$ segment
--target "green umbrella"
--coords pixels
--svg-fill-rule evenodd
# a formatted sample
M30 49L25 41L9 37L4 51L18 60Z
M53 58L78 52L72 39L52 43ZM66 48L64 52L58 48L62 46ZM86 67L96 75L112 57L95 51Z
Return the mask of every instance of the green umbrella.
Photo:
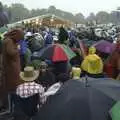
M65 45L61 45L62 49L63 48L69 59L69 60L75 57L76 55L71 49L70 47L69 49L69 47Z
M1 27L0 29L0 33L4 33L4 32L8 31L8 28L4 26L5 27Z
M120 101L118 102L114 105L110 111L110 112L112 119L113 120L120 120Z

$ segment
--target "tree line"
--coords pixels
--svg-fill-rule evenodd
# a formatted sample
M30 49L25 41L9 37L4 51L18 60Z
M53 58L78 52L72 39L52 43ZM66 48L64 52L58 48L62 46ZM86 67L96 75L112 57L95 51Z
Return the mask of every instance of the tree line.
M16 22L21 20L29 18L38 16L50 13L58 16L71 21L75 23L77 23L86 24L86 23L95 21L98 24L103 24L112 23L110 22L117 24L119 24L120 22L120 7L118 8L116 9L118 10L113 11L110 13L103 11L98 12L97 14L91 13L90 14L88 17L86 17L81 13L75 14L75 15L69 12L66 12L62 10L57 9L53 6L51 6L47 9L38 9L40 8L30 10L26 8L23 4L17 3L15 4L10 5L12 6L2 5L4 10L8 12L9 18L10 23Z

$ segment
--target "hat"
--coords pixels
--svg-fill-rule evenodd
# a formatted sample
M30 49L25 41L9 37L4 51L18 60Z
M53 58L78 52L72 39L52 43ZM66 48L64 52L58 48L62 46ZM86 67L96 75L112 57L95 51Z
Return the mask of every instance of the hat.
M10 37L12 39L17 42L24 38L24 33L22 29L20 28L15 28L17 29L13 29L7 32L4 36L6 37Z
M29 82L33 81L37 79L39 75L39 71L35 71L33 67L28 66L24 68L24 72L21 72L20 75L21 79L27 82Z
M31 32L27 32L25 35L25 37L31 37L32 35L32 33Z

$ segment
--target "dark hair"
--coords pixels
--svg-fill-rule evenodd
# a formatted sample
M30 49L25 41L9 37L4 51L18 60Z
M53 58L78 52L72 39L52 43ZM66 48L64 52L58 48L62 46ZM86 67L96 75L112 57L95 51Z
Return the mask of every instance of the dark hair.
M69 75L65 73L62 73L57 76L57 81L60 82L64 83L70 79L70 76Z

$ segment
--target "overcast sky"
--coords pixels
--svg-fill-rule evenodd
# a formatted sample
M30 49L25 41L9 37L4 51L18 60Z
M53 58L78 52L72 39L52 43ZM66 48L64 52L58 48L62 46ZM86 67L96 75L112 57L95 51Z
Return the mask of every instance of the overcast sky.
M120 0L0 0L1 1L5 4L11 5L9 4L14 3L23 3L26 7L30 9L35 8L47 8L51 5L53 5L57 8L60 9L67 11L71 11L69 12L76 13L80 12L82 13L86 16L88 16L88 14L92 12L97 13L99 11L104 11L102 10L109 12L116 9L119 5L120 7Z

